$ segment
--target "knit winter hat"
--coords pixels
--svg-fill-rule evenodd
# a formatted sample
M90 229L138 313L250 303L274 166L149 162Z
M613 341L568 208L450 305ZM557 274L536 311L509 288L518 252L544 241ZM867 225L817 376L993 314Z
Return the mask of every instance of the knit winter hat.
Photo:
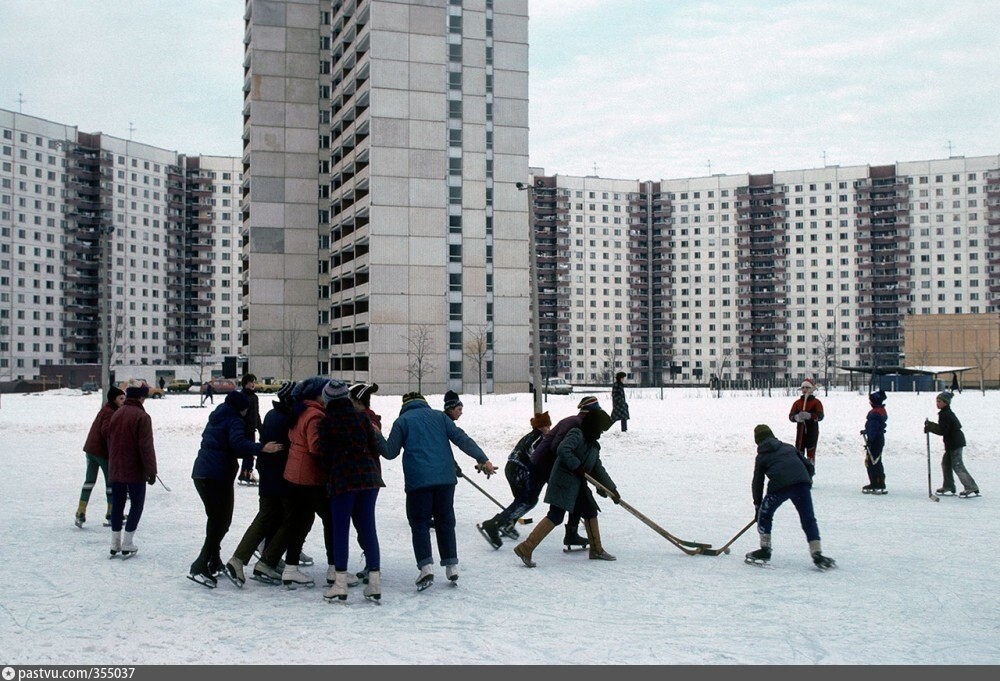
M108 391L107 398L109 403L113 403L116 398L121 395L126 394L122 390L116 387L112 386Z
M593 396L585 396L580 401L577 406L578 411L600 410L600 406L597 398Z
M882 405L887 397L885 392L881 390L869 394L869 398L870 402L873 406L877 407Z
M276 393L277 398L281 401L287 402L291 399L292 393L297 384L293 381L288 382L284 382Z
M145 384L137 384L130 384L126 387L125 392L126 398L135 399L147 398L149 394L149 387Z
M754 429L754 436L755 444L761 444L766 439L775 437L770 427L764 424L759 424Z
M950 405L953 397L953 393L947 391L943 391L937 395L936 399L940 400L946 404L946 405Z
M801 389L807 389L811 391L815 389L815 382L810 378L806 378L801 385Z
M293 401L298 402L304 400L315 400L319 398L328 380L327 378L320 376L314 376L299 382L295 385L292 391L292 397Z
M370 406L370 401L371 395L378 392L379 387L377 383L356 383L349 387L349 393L351 398L367 407Z
M414 391L406 393L402 396L402 404L404 405L412 401L417 400L426 402L425 396L418 392Z
M548 412L544 412L540 413L536 413L534 417L529 421L533 429L540 429L544 427L551 427L552 422Z
M223 402L238 412L241 412L249 408L250 405L247 396L241 391L230 391Z
M463 406L458 394L451 390L445 392L443 410L448 410L456 407Z
M335 379L331 379L327 383L322 392L322 398L325 405L334 400L348 398L349 394L348 387L345 383Z

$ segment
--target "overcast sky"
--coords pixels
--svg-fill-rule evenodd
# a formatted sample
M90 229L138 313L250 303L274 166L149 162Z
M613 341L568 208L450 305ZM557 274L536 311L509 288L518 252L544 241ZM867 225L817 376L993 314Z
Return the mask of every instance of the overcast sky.
M530 164L555 173L636 179L652 179L844 165L1000 154L1000 38L1000 2L977 0L788 1L530 0ZM187 153L238 156L241 152L243 3L231 0L0 0L0 107L120 137L135 140Z

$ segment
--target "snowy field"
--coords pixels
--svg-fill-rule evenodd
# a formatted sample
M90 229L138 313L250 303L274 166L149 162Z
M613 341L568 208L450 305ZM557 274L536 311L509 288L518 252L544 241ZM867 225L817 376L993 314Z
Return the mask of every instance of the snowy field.
M104 487L99 479L84 530L72 524L85 468L81 447L102 397L65 389L34 395L3 395L0 399L3 469L0 538L0 664L192 664L811 665L995 665L1000 663L1000 578L997 571L1000 485L1000 394L967 390L952 402L968 439L966 462L984 495L979 499L929 501L924 418L936 419L934 393L889 394L886 460L888 496L861 495L866 480L860 432L869 406L865 394L818 392L828 415L821 425L814 500L825 553L838 561L836 571L815 570L791 504L778 510L773 533L774 557L769 567L747 566L741 556L757 546L755 529L736 541L731 555L688 557L635 517L604 499L600 521L605 547L618 561L589 561L585 552L563 553L560 527L535 550L536 569L524 568L508 541L495 552L474 527L498 510L491 500L462 479L455 492L461 577L456 588L446 584L440 566L436 585L418 594L413 583L417 574L405 518L401 459L383 462L385 482L377 508L382 554L383 606L366 603L357 587L344 605L323 602L323 587L288 591L251 581L240 591L224 578L211 591L184 578L203 538L204 513L189 474L210 409L196 409L198 395L172 395L145 403L153 423L161 477L172 490L152 486L136 539L140 552L132 560L108 559L110 530L102 527ZM720 546L752 518L753 426L765 422L786 442L795 436L786 414L799 391L712 394L702 389L627 390L632 419L624 435L617 425L603 437L603 460L624 500L674 535ZM527 427L533 404L529 395L464 397L466 412L459 423L499 466ZM227 559L257 509L257 489L237 486L235 521L222 546ZM305 570L322 583L326 568L319 522L304 547L318 562ZM399 397L375 396L373 405L388 432L400 406ZM579 393L546 400L554 422L575 412ZM511 498L505 479L477 475L474 481L506 505ZM931 435L932 485L940 486L941 439ZM363 557L352 543L351 570L361 569ZM457 451L457 462L471 474L473 461ZM547 509L542 503L528 514L537 522ZM598 394L610 412L610 395ZM439 409L440 394L428 398Z

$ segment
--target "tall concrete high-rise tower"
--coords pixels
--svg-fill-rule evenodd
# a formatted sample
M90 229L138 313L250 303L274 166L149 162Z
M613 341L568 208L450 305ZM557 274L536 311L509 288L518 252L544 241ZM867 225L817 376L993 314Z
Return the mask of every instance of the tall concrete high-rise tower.
M358 0L326 2L315 0L246 0L244 112L243 247L243 344L247 367L256 374L298 378L315 373L378 382L385 392L478 391L481 375L484 391L522 391L527 388L530 333L527 199L515 184L528 181L528 60L526 0Z

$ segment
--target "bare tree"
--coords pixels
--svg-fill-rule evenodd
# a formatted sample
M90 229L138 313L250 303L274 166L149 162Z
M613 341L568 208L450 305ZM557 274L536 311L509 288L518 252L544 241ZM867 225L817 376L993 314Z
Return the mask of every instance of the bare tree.
M417 381L418 392L422 392L422 381L424 377L434 372L436 368L430 358L431 348L431 334L427 326L419 325L412 328L409 334L401 337L407 342L407 372L409 376Z
M829 375L831 366L836 360L835 354L836 350L836 338L835 334L823 334L818 337L818 344L815 348L815 352L822 360L822 366L824 385L824 396L828 395L829 379Z
M477 369L479 394L479 403L482 404L484 371L490 352L489 341L489 335L485 327L478 326L467 329L468 339L465 344L465 349L466 353L476 365Z
M722 348L715 363L713 378L716 390L717 397L721 397L723 377L726 367L735 351L735 346L731 346L727 348Z

